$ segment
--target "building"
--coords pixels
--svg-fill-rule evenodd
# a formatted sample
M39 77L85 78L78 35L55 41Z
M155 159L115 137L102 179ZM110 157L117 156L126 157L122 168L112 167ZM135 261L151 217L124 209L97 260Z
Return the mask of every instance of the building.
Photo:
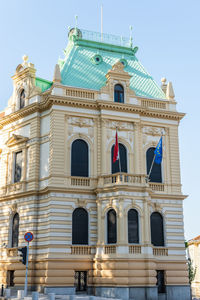
M193 280L191 284L192 294L195 298L196 297L200 298L200 236L198 236L193 239L189 240L187 244L188 244L188 256L191 261L191 265L195 274L194 280Z
M185 254L183 220L183 201L185 197L181 191L178 134L178 125L184 114L177 111L172 84L164 79L160 88L136 58L137 47L132 47L132 39L119 38L111 35L103 35L74 28L69 31L69 41L64 53L64 59L60 60L56 66L52 82L36 77L36 71L33 64L28 62L28 56L23 56L23 63L19 64L13 77L13 93L0 119L1 143L0 203L1 233L1 283L21 288L24 283L25 267L20 261L18 247L25 246L24 235L28 230L34 233L34 239L30 244L29 271L28 277L29 287L60 293L88 292L97 295L127 299L147 300L152 299L189 300L190 292ZM145 178L150 169L155 148L162 134L163 136L163 156L162 165L154 164L149 181ZM113 150L115 142L116 128L118 133L121 167L121 175L118 161L113 164Z

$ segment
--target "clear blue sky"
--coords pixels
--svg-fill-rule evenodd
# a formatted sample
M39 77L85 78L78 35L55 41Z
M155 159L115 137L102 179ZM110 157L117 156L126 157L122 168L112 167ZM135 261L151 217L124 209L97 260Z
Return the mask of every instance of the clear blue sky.
M104 0L100 1L78 0L73 2L66 0L36 0L32 1L22 0L1 1L0 14L0 111L4 108L12 92L12 81L10 77L14 74L16 66L22 62L21 56L27 53L31 62L35 64L37 71L37 76L52 80L54 67L59 57L63 55L62 50L66 47L68 26L75 26L74 16L78 14L78 27L94 31L100 31L100 5L103 4L103 26L104 32L118 35L129 36L129 26L133 25L133 41L139 48L137 56L147 70L159 84L162 76L173 82L173 84L179 111L187 113L180 125L180 150L183 193L189 195L184 204L185 231L186 239L190 239L200 234L200 198L198 190L200 183L199 171L200 167L200 157L198 149L200 146L198 125L200 106L199 92L200 80L200 0L170 0L166 1L158 0L142 0L138 1L130 0Z

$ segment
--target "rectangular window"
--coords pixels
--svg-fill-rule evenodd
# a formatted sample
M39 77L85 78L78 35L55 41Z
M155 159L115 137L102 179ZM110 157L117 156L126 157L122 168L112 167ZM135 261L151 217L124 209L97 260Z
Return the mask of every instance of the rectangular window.
M14 285L14 270L9 270L11 271L7 271L7 282L8 286L13 287Z
M165 285L165 274L163 270L157 270L157 274L156 278L157 276L157 281L156 285L158 286L158 293L164 293L166 292Z
M87 271L75 271L75 282L76 292L82 292L87 291Z
M14 181L15 183L20 181L22 176L22 151L18 152L15 153L15 158L14 173Z

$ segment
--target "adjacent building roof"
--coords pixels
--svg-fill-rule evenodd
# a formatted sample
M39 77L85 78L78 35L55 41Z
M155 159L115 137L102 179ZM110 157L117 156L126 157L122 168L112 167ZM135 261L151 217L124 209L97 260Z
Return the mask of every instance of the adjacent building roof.
M195 242L200 242L200 235L190 240L189 241L190 243Z
M132 48L132 43L129 47L122 39L121 46L119 40L112 38L109 42L109 38L106 39L106 43L98 40L94 34L92 36L87 33L86 38L83 34L83 31L75 28L69 32L69 41L67 47L64 52L66 57L62 60L59 60L59 64L61 71L62 84L64 85L87 89L100 90L106 83L106 75L108 72L116 62L121 61L124 65L124 70L128 72L131 76L130 83L130 88L134 91L137 96L159 99L166 99L166 96L162 90L157 84L152 77L144 68L135 55L138 47ZM110 37L107 34L106 37Z

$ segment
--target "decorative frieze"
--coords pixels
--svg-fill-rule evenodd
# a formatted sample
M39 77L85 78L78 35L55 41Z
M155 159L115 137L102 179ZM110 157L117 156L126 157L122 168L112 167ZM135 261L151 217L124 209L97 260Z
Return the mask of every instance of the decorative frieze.
M151 144L151 146L156 147L157 143L158 143L159 139L163 134L164 137L166 133L166 129L161 127L147 126L143 126L142 131L143 136L142 139L143 144L143 148ZM164 145L164 140L163 142L163 147Z
M135 128L134 127L133 123L129 122L114 121L108 120L106 122L106 127L112 129L116 129L116 127L118 131L131 131Z
M158 127L148 126L144 126L142 129L143 134L155 136L158 136L165 135L165 128Z
M81 128L82 127L92 127L94 126L94 122L93 119L78 117L68 117L68 124L70 125L77 126Z

